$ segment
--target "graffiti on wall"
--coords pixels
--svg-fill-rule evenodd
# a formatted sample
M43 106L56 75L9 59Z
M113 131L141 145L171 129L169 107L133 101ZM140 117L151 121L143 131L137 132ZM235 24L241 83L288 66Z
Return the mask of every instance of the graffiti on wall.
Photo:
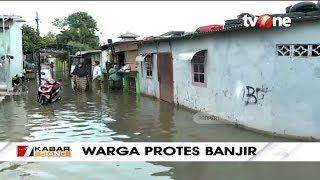
M242 99L244 100L246 106L247 105L252 105L256 104L260 101L264 99L265 95L268 91L268 88L263 88L265 87L259 88L255 88L250 86L246 86L246 87L243 91L243 95Z

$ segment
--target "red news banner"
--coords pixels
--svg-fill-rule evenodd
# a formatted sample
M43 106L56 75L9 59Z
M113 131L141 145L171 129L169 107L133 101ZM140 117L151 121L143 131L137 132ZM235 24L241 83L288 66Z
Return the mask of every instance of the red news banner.
M186 143L182 142L166 143L125 143L119 142L97 143L39 143L17 142L13 143L9 142L2 142L0 145L0 161L27 161L31 162L52 161L103 161L107 162L116 161L130 161L134 162L141 161L218 161L234 161L311 161L320 161L320 157L317 152L320 150L320 143L253 143Z

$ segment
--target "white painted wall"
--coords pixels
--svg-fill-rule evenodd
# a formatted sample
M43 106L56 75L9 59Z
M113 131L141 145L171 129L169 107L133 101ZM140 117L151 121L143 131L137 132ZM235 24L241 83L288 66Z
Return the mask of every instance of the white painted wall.
M108 51L107 50L103 50L102 52L101 50L101 62L100 60L101 67L102 69L106 69L106 64L108 56Z
M158 80L157 61L157 53L160 52L166 52L170 51L169 45L166 41L165 43L160 43L159 46L152 44L153 45L143 46L139 47L138 54L139 55L145 53L154 53L153 56L153 76L152 78L148 77L146 77L147 72L146 71L146 67L144 62L139 62L138 71L139 71L140 85L140 92L143 94L153 96L159 98L160 98L159 84Z
M10 55L15 57L10 61L10 64L6 67L10 67L9 72L7 69L4 73L2 69L1 71L0 79L0 89L4 90L7 89L7 85L9 85L8 89L11 89L11 78L17 74L23 73L23 57L22 40L22 36L21 23L17 22L14 22L13 26L6 30L4 36L2 32L0 34L0 56L4 55L5 54ZM4 77L5 75L8 82L9 80L9 83L4 83L3 79ZM3 74L7 74L8 72L9 76Z
M9 64L7 60L1 60L0 58L0 90L6 90L7 88L8 83L7 81L8 77L7 72L8 74L8 70ZM6 29L4 33L1 31L3 31L1 27L0 32L0 57L6 54L7 54L8 47L10 44L10 34L8 30Z
M173 63L174 75L174 98L175 103L194 109L214 114L226 119L254 128L271 132L300 136L315 137L320 138L320 110L317 109L320 105L320 57L298 58L282 57L278 57L276 53L276 44L297 44L301 43L310 44L315 43L320 45L320 36L315 36L320 28L319 20L294 24L288 29L271 29L267 30L249 29L243 31L218 33L194 39L176 40L172 42ZM207 87L197 87L192 85L191 62L178 60L178 53L197 50L208 49L207 73ZM247 85L256 88L269 88L262 99L262 93L260 93L258 103L251 105L245 105L243 95ZM141 92L152 95L159 91L158 79L153 80L141 78ZM157 52L155 45L145 45L139 48L139 54L142 52L148 53L153 52ZM167 52L171 50L167 44L167 47L160 47L161 52ZM154 87L156 90L150 90ZM153 87L149 87L151 83Z
M158 77L157 64L157 55L155 54L153 54L153 66L152 68L153 78L145 76L147 75L145 64L145 62L139 62L139 67L138 65L139 70L140 84L140 92L143 94L149 95L155 97L160 98L159 89ZM142 72L141 70L142 68Z
M22 36L21 23L17 22L15 22L13 26L10 29L10 46L9 55L13 55L15 59L11 60L10 69L10 76L12 77L23 72L23 55L22 40Z

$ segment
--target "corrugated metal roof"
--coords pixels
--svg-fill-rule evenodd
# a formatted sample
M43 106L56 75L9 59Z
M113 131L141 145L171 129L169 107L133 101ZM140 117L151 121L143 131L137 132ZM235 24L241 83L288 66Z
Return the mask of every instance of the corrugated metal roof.
M87 51L79 51L75 53L76 56L81 54L82 55L94 53L99 53L102 51L100 50L91 50Z
M4 19L2 18L7 19L20 20L22 20L22 16L12 15L0 15L0 20Z
M176 31L172 30L170 31L165 33L161 35L160 36L160 37L169 36L179 35L179 36L185 32L183 31Z
M114 46L123 44L136 43L141 42L141 40L136 40L132 41L120 41L116 42L101 46L100 49L101 50L105 50L111 47L115 47Z
M128 32L118 37L119 38L135 38L140 37L140 36L133 33Z
M197 36L212 34L220 32L226 32L242 30L248 28L243 25L235 25L222 29L214 30L206 32L194 32L193 34L189 34L184 36L176 37L156 38L156 39L140 41L142 42L139 44L151 42L155 42L168 41L178 39L188 38L199 37ZM318 20L320 19L320 15L318 16L311 16L295 17L291 17L292 22L300 22L312 20ZM257 28L259 27L254 27Z
M192 39L193 37L197 37L203 35L207 35L216 33L221 32L219 33L226 32L237 31L247 29L245 28L248 28L243 25L235 25L222 29L214 30L206 32L196 32L192 33L190 32L185 35L181 36L167 37L160 37L146 38L142 40L130 41L120 41L102 46L101 45L101 50L104 50L114 46L117 45L128 43L135 43L139 44L155 42L160 42L173 40L178 39L188 39L186 38ZM300 22L312 20L320 20L320 15L316 16L311 16L295 17L291 17L292 22Z

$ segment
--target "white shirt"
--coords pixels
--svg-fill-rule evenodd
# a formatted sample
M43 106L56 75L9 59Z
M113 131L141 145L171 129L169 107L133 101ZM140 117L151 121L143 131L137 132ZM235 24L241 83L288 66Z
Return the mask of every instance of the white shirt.
M93 80L95 80L99 75L101 77L102 76L101 67L99 66L95 66L93 70Z

